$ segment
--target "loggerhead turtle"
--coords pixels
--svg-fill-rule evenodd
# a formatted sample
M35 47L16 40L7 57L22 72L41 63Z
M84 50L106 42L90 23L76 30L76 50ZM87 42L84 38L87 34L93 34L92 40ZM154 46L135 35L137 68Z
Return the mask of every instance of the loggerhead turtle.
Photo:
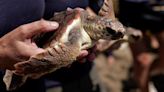
M107 39L105 40L117 39L122 38L125 32L124 28L123 28L122 24L117 21L112 21L111 19L103 17L97 16L90 16L87 11L79 9L71 9L73 10L68 10L57 13L55 13L53 18L50 20L55 21L57 21L60 25L58 29L53 33L48 33L39 35L35 37L34 37L36 42L36 39L38 43L41 43L42 49L43 47L46 51L42 53L33 56L32 55L28 61L20 62L14 65L15 69L14 71L7 70L3 80L5 81L7 91L8 90L13 90L19 87L23 84L24 84L27 78L30 78L35 79L41 77L41 76L52 72L62 67L64 67L70 64L74 61L75 61L79 54L81 50L91 48L95 42L99 40L100 39ZM44 39L45 41L42 40Z

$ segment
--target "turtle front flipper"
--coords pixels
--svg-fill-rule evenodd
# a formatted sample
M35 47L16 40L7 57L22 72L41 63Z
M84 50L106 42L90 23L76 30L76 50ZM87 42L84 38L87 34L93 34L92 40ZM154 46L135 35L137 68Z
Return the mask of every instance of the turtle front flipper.
M72 64L73 61L75 61L80 52L80 51L79 47L75 47L72 45L70 45L66 48L61 49L61 48L56 46L55 48L51 48L44 53L39 54L34 57L31 57L30 60L23 62L22 62L15 64L15 68L16 70L9 73L7 74L9 75L3 78L6 80L8 81L4 81L6 85L7 90L13 90L17 88L18 88L23 85L28 77L34 79L36 79L44 75L52 72L56 70L62 68L60 67L65 67L71 64ZM57 49L58 47L58 51ZM52 51L53 50L55 51Z
M23 76L27 76L34 79L41 77L41 76L52 72L56 70L62 68L60 67L64 67L70 64L74 61L75 61L80 52L80 48L78 47L72 46L74 45L69 44L69 47L68 45L63 48L61 45L57 45L52 48L48 48L46 52L39 54L30 58L30 60L23 62L22 62L15 64L15 70L16 68L15 72L14 70L15 74Z
M36 78L37 78L48 73L50 73L62 67L64 67L70 64L74 61L75 61L78 56L79 56L81 49L82 46L81 35L82 37L81 32L79 26L77 29L76 27L69 31L68 38L66 42L56 42L50 45L50 47L46 48L46 51L42 53L36 55L32 57L27 61L23 62L20 62L14 65L15 67L15 74L23 76L27 76L35 79Z
M13 90L19 87L24 84L27 78L30 78L35 79L40 77L44 75L52 72L56 70L62 68L60 67L65 67L71 64L72 64L72 62L76 60L76 59L79 55L81 50L82 41L81 40L81 31L78 31L81 29L72 29L69 34L67 42L63 43L56 42L53 46L48 47L45 52L38 54L30 58L28 61L20 62L14 65L15 66L15 70L11 71L7 71L5 76L4 77L4 81L6 85L8 91L9 90Z

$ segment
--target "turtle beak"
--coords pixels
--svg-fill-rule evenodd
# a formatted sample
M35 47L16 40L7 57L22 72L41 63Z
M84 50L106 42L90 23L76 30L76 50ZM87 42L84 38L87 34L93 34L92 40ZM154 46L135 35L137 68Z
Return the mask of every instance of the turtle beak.
M109 27L106 28L108 33L112 36L111 39L114 40L118 39L123 38L125 33L123 32L125 31L119 30L114 30Z

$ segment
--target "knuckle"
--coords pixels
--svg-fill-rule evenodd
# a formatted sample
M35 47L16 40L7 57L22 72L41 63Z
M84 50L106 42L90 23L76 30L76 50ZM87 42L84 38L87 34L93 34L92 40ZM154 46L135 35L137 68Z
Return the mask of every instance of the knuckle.
M48 25L47 26L47 22L44 20L40 20L39 23L40 28L41 26L41 30L46 30Z
M24 25L21 26L17 28L19 29L17 29L22 36L26 35L26 33L27 27Z

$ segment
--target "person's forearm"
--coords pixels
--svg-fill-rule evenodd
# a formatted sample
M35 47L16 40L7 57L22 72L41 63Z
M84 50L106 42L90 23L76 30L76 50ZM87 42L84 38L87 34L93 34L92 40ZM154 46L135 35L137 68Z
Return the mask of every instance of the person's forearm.
M2 50L4 50L3 44L0 38L0 69L5 69L4 60L4 53L6 53Z
M11 59L11 58L8 57L7 54L9 55L8 51L7 50L9 49L6 49L8 45L11 45L9 44L4 44L7 43L7 41L2 38L0 38L0 69L12 69L14 68L9 68L9 66L13 65L13 63ZM5 42L6 43L4 43L4 42Z

